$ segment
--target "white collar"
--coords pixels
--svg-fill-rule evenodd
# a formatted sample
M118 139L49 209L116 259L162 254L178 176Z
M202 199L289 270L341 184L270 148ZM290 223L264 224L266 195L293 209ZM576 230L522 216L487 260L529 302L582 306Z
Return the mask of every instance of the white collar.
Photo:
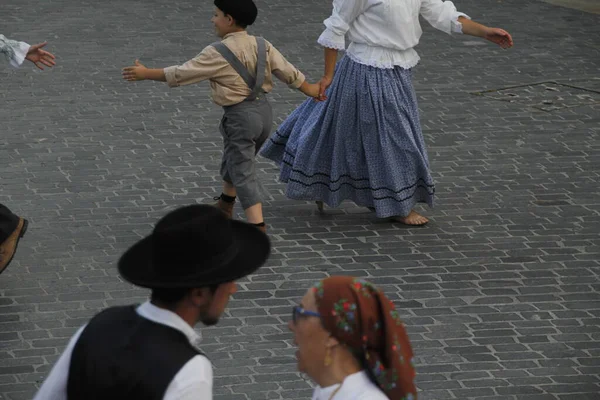
M336 393L335 399L339 397L339 399L346 399L343 394L349 394L358 392L362 389L364 389L374 385L364 370L360 371L350 375L345 378L342 384L337 384L326 387L325 388L317 387L315 399L321 400L322 399L328 400L333 393L333 392L342 385L340 391Z
M136 311L141 316L151 321L168 326L181 332L187 337L191 344L196 344L200 341L201 337L193 328L178 315L171 311L158 307L147 301L139 306Z

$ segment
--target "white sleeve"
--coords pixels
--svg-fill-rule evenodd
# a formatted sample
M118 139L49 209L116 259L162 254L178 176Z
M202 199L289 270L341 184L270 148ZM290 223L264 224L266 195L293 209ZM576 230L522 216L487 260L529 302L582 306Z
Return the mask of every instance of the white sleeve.
M318 43L324 47L340 50L345 50L345 34L350 28L351 23L365 10L368 0L333 0L333 11L331 16L324 21L326 28L319 38Z
M4 55L7 61L14 67L19 67L23 62L29 50L30 45L24 42L20 42L13 40L8 39L3 35L0 34L0 54Z
M213 378L212 366L210 362L205 356L197 355L185 364L177 374L169 385L162 400L212 400Z
M313 394L311 400L319 400L319 397L320 387L316 387L313 392Z
M432 0L422 0L420 11L420 14L435 28L448 34L454 33L462 33L462 24L457 20L461 16L470 19L470 17L464 13L458 12L452 1Z
M79 329L73 337L72 337L65 350L50 372L40 389L37 393L33 400L67 400L67 387L69 371L73 349L81 334L85 326Z

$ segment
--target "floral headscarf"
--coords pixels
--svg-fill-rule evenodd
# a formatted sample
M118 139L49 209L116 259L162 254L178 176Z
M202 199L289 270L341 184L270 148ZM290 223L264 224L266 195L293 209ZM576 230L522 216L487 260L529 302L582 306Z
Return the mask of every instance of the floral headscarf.
M416 400L415 372L413 364L413 353L407 334L393 303L375 286L361 279L343 276L335 276L324 279L313 288L316 297L318 310L324 327L341 343L347 346L374 376L380 389L392 400Z

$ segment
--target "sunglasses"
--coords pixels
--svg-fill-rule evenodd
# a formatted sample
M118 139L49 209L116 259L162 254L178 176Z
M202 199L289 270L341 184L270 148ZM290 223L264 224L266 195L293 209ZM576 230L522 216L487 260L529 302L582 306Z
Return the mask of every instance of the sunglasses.
M299 306L295 306L294 308L293 306L292 319L293 323L296 324L298 318L301 317L322 317L319 313L311 311L308 311L303 308Z

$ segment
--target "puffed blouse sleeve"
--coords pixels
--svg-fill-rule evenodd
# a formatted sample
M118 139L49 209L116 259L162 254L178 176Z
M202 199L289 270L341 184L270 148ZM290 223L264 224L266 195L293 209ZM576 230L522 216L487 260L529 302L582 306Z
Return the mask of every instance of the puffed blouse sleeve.
M331 16L324 21L326 28L319 38L318 43L324 47L340 50L345 50L345 35L353 21L365 10L368 0L333 0L333 11Z
M7 61L14 67L18 67L22 64L26 57L30 47L30 45L26 43L8 39L4 35L0 34L0 54L4 56Z
M452 1L432 0L422 0L421 4L420 13L433 27L448 34L455 33L462 33L462 24L457 20L461 16L470 19L470 17L462 12L458 12Z

